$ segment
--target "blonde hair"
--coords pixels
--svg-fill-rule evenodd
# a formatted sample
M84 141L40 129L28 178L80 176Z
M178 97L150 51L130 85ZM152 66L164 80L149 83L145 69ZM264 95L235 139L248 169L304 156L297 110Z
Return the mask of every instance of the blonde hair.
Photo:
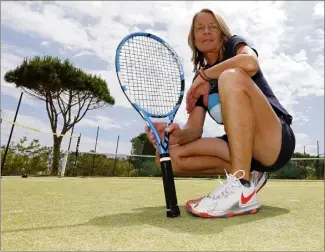
M204 67L205 66L204 57L203 53L199 51L195 45L194 28L194 26L195 20L198 14L203 13L209 13L213 15L220 31L221 31L221 44L222 44L218 53L218 61L222 61L224 57L225 45L226 42L228 38L232 36L230 29L222 18L209 9L202 9L202 10L194 15L188 37L188 43L192 51L192 56L191 61L193 62L194 66L193 72L197 72L198 71L200 67Z

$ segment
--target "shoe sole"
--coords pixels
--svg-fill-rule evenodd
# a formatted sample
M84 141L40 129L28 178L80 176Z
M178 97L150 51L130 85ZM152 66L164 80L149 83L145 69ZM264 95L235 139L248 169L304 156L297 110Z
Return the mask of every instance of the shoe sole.
M228 213L223 215L217 216L211 215L207 213L196 213L192 211L191 213L196 217L209 218L229 218L231 217L244 215L253 214L257 213L261 208L261 205L260 207L253 209L237 213L231 212Z
M200 202L204 197L200 197L200 198L194 200L190 200L186 202L186 209L188 213L192 213L191 212L192 207L191 204L195 204Z

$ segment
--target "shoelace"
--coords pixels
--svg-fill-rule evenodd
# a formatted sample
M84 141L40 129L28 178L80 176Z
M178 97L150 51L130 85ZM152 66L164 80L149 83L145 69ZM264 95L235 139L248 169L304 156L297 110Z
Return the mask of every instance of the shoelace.
M230 193L233 186L238 186L240 183L239 179L243 178L245 176L245 172L243 170L239 170L233 174L228 174L226 170L225 171L227 179L225 183L222 183L219 179L219 181L221 184L221 185L211 192L208 196L208 197L217 199L218 198L226 197ZM238 178L235 176L238 172L242 172L243 174L242 176Z

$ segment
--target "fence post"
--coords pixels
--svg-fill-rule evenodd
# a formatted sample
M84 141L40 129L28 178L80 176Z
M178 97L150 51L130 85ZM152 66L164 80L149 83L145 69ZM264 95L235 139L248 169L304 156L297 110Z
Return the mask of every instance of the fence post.
M94 152L96 153L97 145L98 136L99 126L97 128L97 132L96 139L95 148ZM92 166L91 176L93 176L94 163L95 157L96 156L94 153L93 157L93 161Z
M15 125L15 124L17 117L21 102L23 94L23 92L21 92L21 93L18 104L15 115L13 123L11 129L7 144L5 151L4 156L2 160L1 169L1 175L5 164L5 162L6 158L10 143L12 135Z
M119 141L119 134L118 136L117 143L115 156L114 163L113 171L112 176L115 176L115 171L116 159L118 147Z

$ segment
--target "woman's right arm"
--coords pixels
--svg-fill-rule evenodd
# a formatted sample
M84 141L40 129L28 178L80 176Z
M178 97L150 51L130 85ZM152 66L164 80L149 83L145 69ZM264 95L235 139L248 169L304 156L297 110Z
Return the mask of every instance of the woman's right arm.
M178 130L174 131L174 135L172 131L171 134L176 137L172 140L175 142L171 141L171 145L184 145L198 139L202 136L203 132L203 128L206 114L206 110L202 107L198 106L196 106L190 114L188 120L183 129L179 129L179 126L174 128L178 128ZM146 126L146 130L148 135L149 140L153 143L156 149L156 157L155 161L158 167L160 167L160 155L157 149L156 142L154 138L153 137L152 133L150 133L148 128ZM161 137L162 138L163 138L164 132L162 125L163 124L157 124L158 127L156 127L158 131L159 130Z
M190 114L187 122L183 129L182 128L178 137L178 144L183 145L198 139L202 136L203 132L203 128L206 114L206 110L202 107L198 106L196 106Z

